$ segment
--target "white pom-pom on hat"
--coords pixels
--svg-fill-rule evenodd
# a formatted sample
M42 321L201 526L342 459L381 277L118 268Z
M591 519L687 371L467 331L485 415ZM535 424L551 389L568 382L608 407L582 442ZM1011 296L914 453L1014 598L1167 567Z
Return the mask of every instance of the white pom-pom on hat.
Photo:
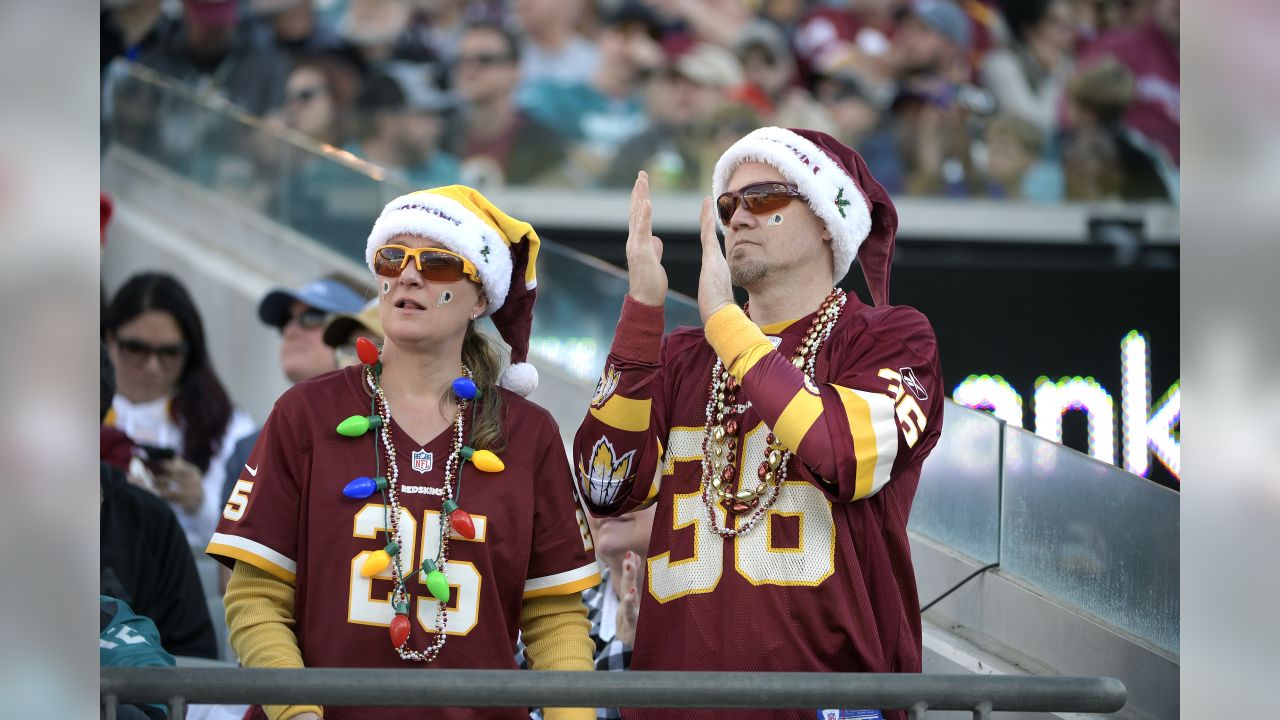
M525 362L518 362L511 365L503 372L499 382L499 385L526 398L539 384L539 375L537 370L532 364Z

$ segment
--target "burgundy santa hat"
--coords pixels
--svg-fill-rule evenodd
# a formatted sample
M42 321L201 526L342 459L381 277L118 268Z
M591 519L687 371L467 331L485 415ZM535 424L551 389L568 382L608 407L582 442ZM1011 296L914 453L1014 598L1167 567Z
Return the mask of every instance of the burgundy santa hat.
M760 162L774 167L805 197L811 209L824 223L830 235L834 266L833 283L839 283L846 275L856 255L861 264L874 304L883 305L888 303L890 273L897 223L896 209L886 190L872 175L862 157L853 150L829 135L814 130L765 127L753 131L736 142L718 159L713 176L713 198L723 194L735 169L744 162Z

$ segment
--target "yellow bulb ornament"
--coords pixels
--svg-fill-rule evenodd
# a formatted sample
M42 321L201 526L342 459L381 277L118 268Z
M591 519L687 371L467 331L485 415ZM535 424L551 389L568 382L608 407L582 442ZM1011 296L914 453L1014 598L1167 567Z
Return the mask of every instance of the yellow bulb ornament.
M390 564L393 555L399 552L396 543L392 542L382 549L367 556L361 566L361 573L363 577L371 577L376 575L386 569Z
M491 473L501 472L505 469L505 465L497 455L487 450L476 450L468 446L464 446L460 452L463 459L470 461L478 470Z

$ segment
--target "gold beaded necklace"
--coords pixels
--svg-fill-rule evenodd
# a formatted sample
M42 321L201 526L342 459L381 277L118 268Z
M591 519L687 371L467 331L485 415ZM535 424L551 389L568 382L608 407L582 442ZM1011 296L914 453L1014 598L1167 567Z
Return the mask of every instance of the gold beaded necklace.
M780 443L772 431L768 433L766 457L757 469L757 485L751 489L734 489L739 447L738 434L741 429L738 418L751 404L737 404L737 396L740 386L718 357L712 370L702 450L702 497L714 532L725 539L749 532L767 513L776 500L788 473L788 466L792 451ZM844 290L835 287L823 302L812 321L804 339L796 349L792 363L804 372L808 380L813 381L818 350L830 334L846 302ZM718 502L726 511L726 523L721 527L714 507ZM729 516L736 518L747 516L734 527L730 527Z

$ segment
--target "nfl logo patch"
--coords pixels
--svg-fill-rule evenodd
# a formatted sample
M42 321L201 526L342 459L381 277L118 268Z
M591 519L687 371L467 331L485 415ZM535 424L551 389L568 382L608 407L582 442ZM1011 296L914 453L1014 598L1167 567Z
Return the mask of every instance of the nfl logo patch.
M418 450L411 453L411 468L421 474L431 471L433 463L433 454L423 450Z

